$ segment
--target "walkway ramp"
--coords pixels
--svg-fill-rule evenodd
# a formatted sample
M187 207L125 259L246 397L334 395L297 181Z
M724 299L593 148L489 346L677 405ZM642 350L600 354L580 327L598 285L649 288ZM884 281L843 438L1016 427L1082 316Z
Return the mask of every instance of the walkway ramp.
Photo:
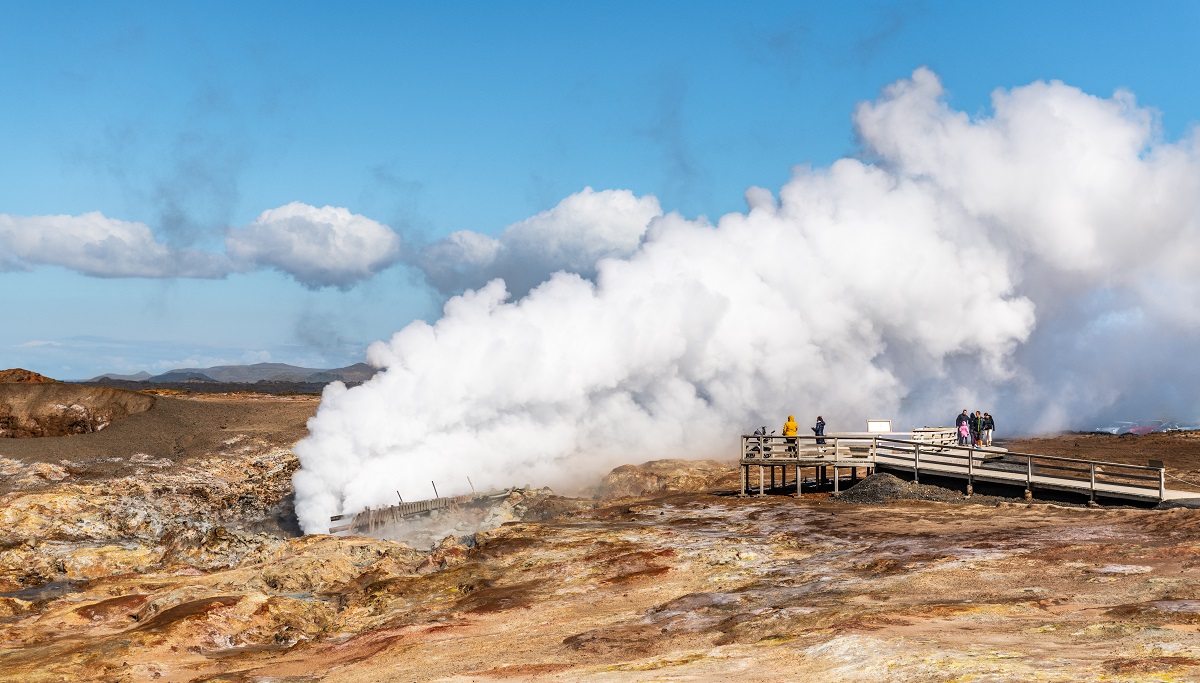
M957 445L954 430L942 428L896 433L835 433L824 437L806 436L793 437L746 435L741 437L742 495L752 491L751 468L758 468L758 495L764 495L768 473L774 489L777 472L781 486L787 486L789 470L794 472L794 482L803 481L803 468L813 467L817 480L826 480L831 469L834 490L837 494L841 469L849 469L853 480L861 467L873 472L876 468L912 472L918 482L922 474L963 479L970 496L976 481L1023 486L1028 498L1038 489L1073 492L1088 495L1093 502L1097 497L1156 502L1198 498L1200 493L1166 489L1166 468L1093 460L1010 452L1000 448L976 448Z
M330 518L331 522L345 522L339 525L329 527L329 533L335 535L354 535L360 533L371 534L387 525L401 522L408 518L428 514L435 511L446 510L453 511L462 506L490 500L499 500L509 496L514 488L453 497L442 497L399 504L375 509L369 508L353 515L335 515Z

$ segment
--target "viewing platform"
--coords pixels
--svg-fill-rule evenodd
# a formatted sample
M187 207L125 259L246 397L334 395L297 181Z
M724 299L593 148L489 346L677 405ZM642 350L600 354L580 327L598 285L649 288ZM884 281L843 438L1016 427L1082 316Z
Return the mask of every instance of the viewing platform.
M815 482L831 482L835 497L839 492L843 472L848 470L852 484L863 470L867 474L880 470L910 472L919 484L921 475L963 479L968 497L973 494L976 481L1023 487L1026 498L1031 498L1036 490L1052 490L1085 494L1093 504L1099 498L1154 502L1199 498L1197 493L1166 489L1166 469L1159 463L1140 465L1011 452L1001 448L959 446L953 428L927 428L904 432L842 432L819 436L742 435L741 440L741 495L753 492L752 468L758 469L757 496L780 487L796 486L796 496L802 495L805 468L813 468Z

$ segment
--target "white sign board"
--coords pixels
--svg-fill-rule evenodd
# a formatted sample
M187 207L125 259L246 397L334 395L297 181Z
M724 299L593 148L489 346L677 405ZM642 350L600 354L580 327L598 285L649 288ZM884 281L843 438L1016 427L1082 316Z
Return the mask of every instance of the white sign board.
M892 431L891 420L867 420L867 433L889 433Z

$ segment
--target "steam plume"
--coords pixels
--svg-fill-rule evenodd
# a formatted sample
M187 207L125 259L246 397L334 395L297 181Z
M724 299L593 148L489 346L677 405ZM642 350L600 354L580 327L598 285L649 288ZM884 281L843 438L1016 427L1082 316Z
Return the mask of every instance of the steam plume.
M382 372L362 387L329 386L307 439L298 445L297 510L306 531L324 531L330 515L393 502L397 489L406 499L430 497L433 479L443 494L466 491L468 475L478 488L529 482L562 486L621 463L669 456L731 457L740 431L794 414L824 414L832 429L857 429L867 417L891 417L901 426L944 423L963 407L994 408L1004 433L1071 426L1151 394L1145 384L1125 385L1135 371L1106 372L1140 344L1169 355L1163 360L1137 358L1133 368L1156 379L1172 410L1196 416L1197 400L1162 383L1193 381L1196 371L1172 361L1195 340L1200 314L1196 271L1200 172L1196 134L1175 144L1160 140L1154 116L1123 91L1105 100L1055 81L994 92L992 117L975 119L947 107L937 75L921 68L854 112L865 160L843 159L824 169L800 168L776 196L761 187L746 191L747 212L725 215L714 225L672 213L650 219L636 247L557 273L514 301L499 278L447 301L440 321L412 323L367 353ZM439 267L471 267L467 259Z

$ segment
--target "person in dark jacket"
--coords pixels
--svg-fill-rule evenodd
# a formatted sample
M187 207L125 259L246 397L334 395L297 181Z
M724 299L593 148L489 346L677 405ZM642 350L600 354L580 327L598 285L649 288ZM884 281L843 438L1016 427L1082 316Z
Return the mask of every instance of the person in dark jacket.
M814 433L817 437L821 437L823 436L826 423L821 416L818 416L814 427L811 428ZM826 444L825 440L822 438L818 438L815 443L820 444Z
M981 444L981 439L980 439L983 422L983 418L981 412L977 410L974 415L970 415L971 446L978 448Z
M982 436L984 446L991 446L995 426L994 419L990 414L985 412L983 415Z
M966 445L966 439L961 434L961 426L965 423L969 423L969 417L967 409L963 409L961 413L956 417L955 426L955 430L958 435L958 445Z

